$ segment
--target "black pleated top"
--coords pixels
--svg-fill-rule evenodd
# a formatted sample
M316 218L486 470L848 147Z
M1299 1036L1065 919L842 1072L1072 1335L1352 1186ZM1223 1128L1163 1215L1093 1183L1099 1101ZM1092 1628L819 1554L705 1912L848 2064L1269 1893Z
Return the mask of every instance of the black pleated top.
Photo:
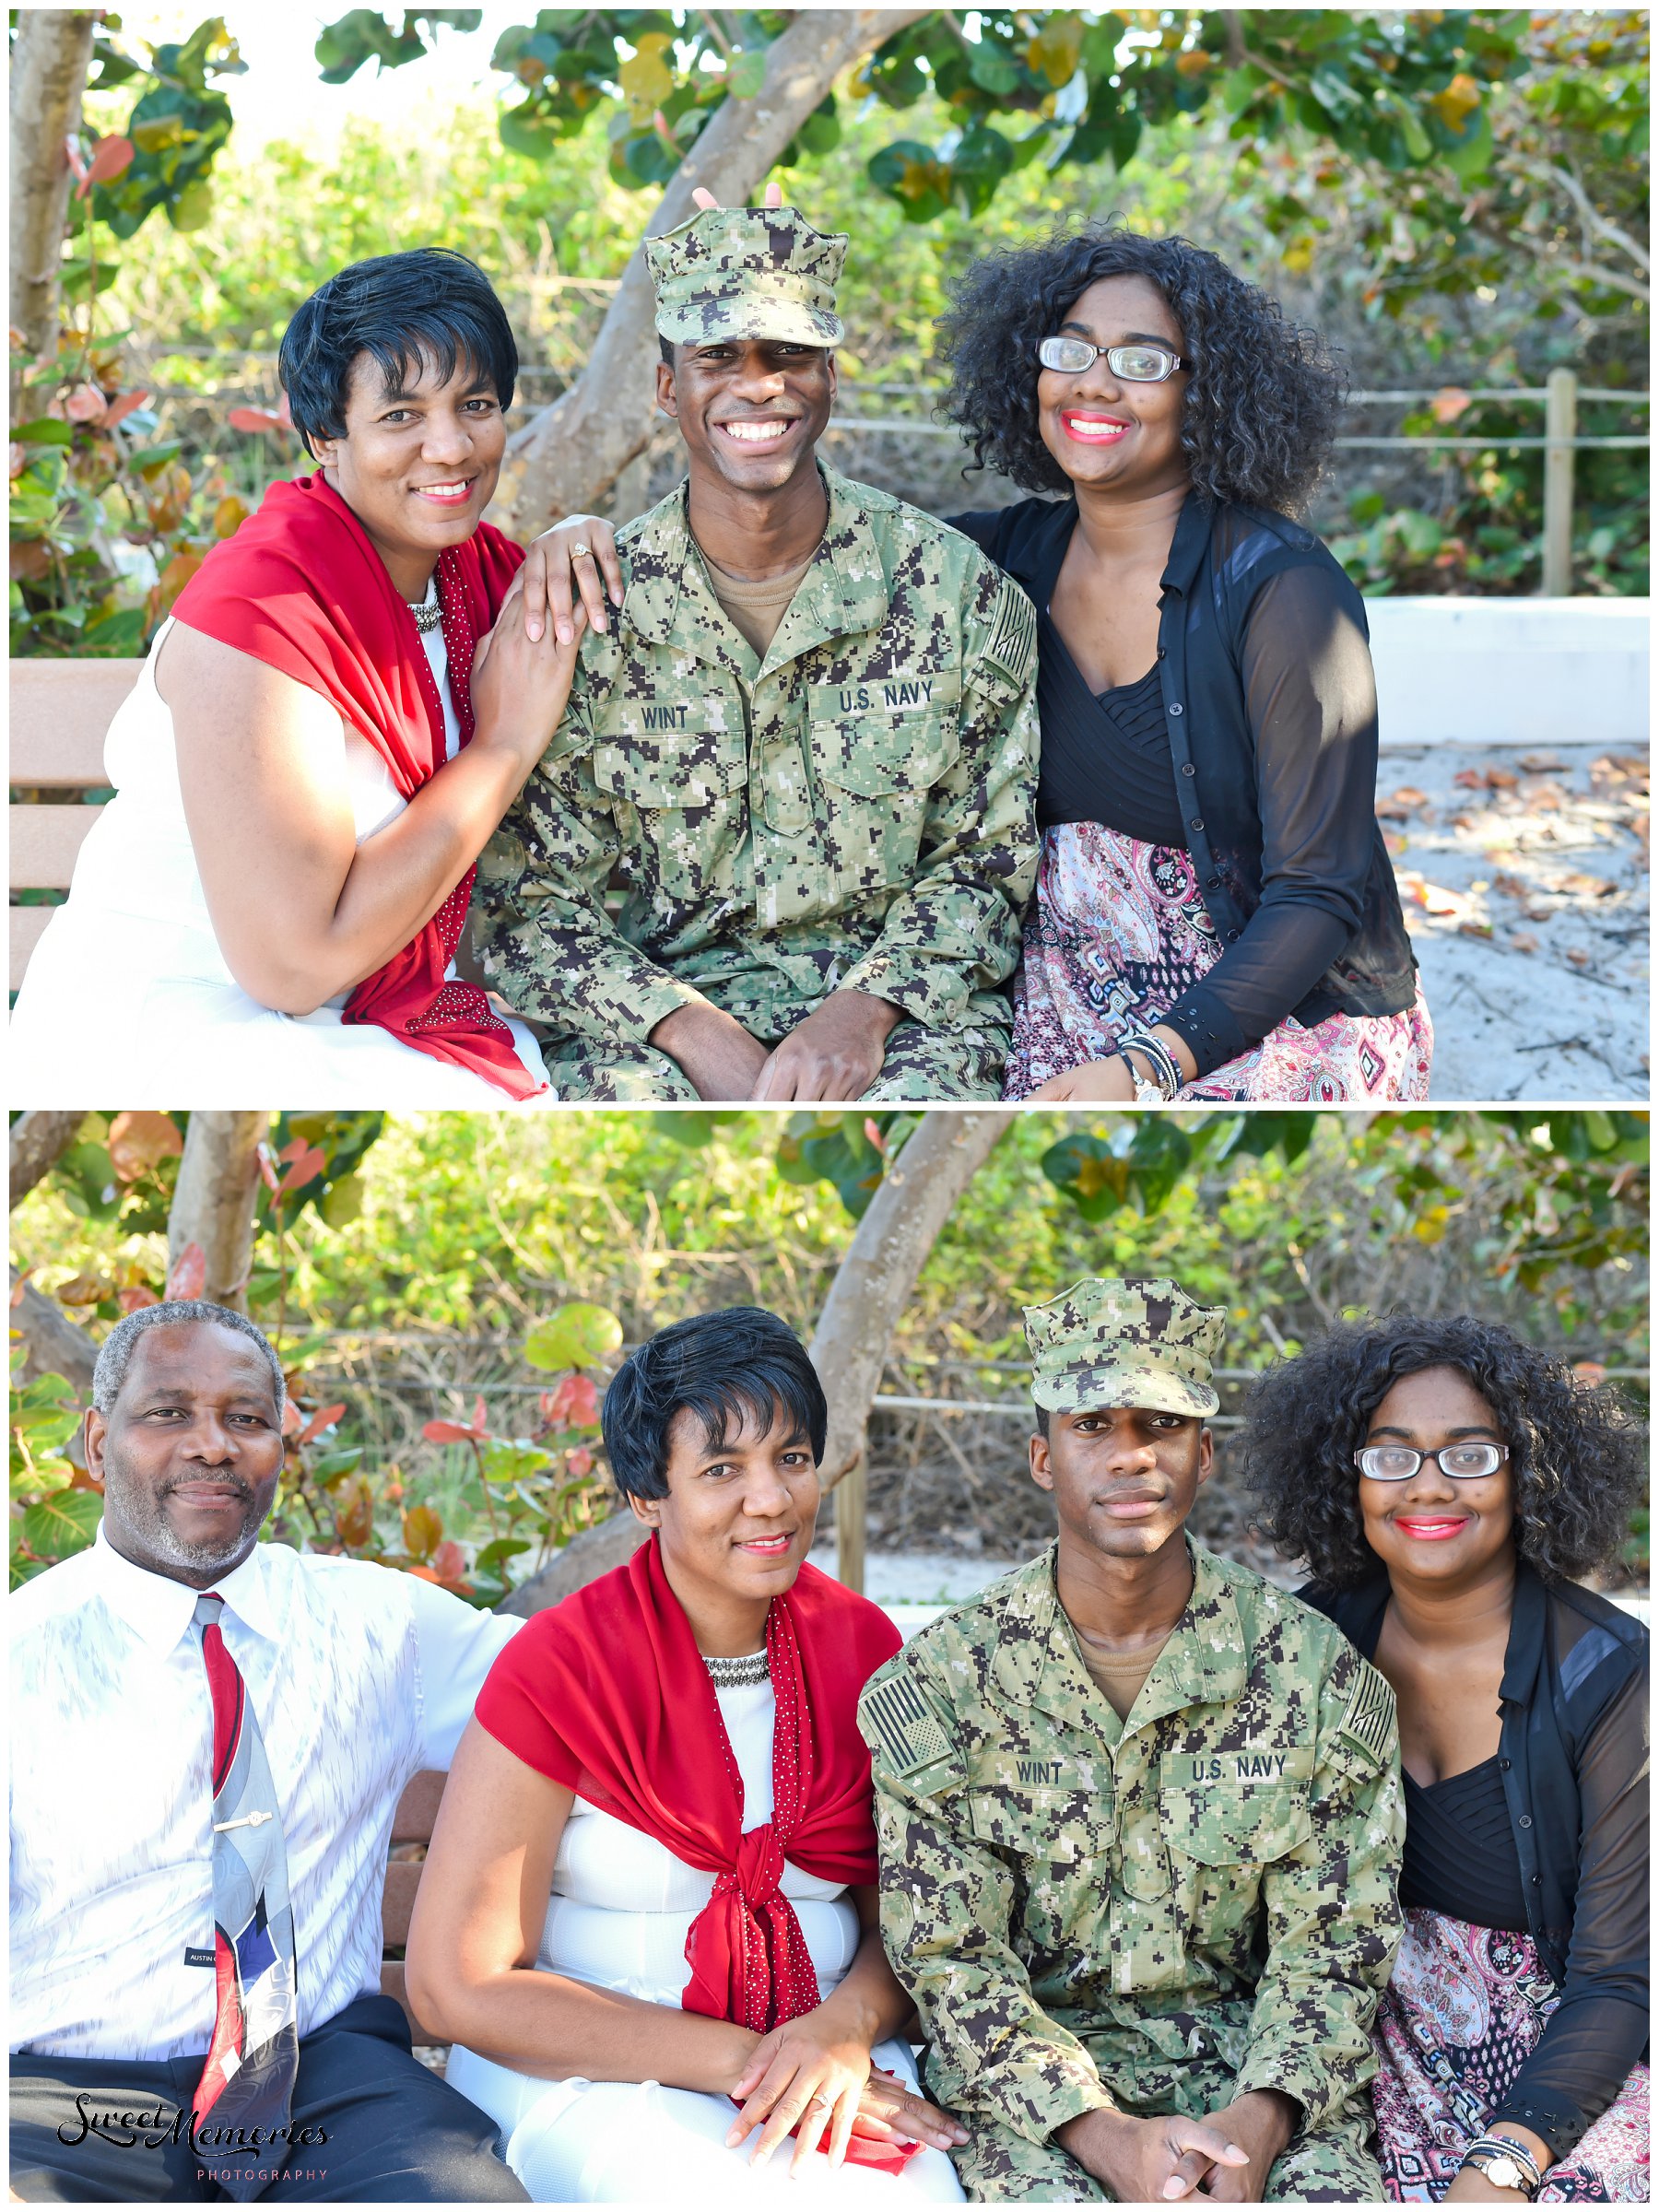
M1184 829L1180 810L1159 669L1157 664L1139 680L1091 696L1074 665L1065 672L1073 680L1052 685L1046 696L1036 810L1041 830L1061 823L1098 822L1142 841L1184 849ZM1065 647L1044 615L1041 651L1065 653Z
M1407 1818L1399 1889L1401 1905L1424 1908L1477 1926L1521 1932L1528 1927L1522 1871L1496 1754L1481 1764L1430 1785L1419 1784L1407 1771L1403 1774Z

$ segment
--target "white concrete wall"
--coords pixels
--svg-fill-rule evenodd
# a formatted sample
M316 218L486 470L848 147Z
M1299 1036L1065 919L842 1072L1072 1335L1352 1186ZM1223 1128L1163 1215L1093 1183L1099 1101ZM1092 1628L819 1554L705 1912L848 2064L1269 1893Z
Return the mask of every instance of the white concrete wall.
M1650 603L1647 599L1436 597L1368 598L1383 749L1425 745L1540 747L1576 743L1638 750L1648 742Z

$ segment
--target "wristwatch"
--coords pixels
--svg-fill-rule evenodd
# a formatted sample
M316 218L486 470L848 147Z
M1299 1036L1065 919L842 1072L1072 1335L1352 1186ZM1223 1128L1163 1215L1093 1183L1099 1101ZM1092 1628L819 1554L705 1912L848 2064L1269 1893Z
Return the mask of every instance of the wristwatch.
M1142 1105L1165 1103L1165 1094L1159 1084L1143 1074L1136 1061L1126 1052L1120 1051L1118 1055L1129 1072L1134 1088L1134 1102Z
M1531 2199L1540 2185L1540 2179L1535 2171L1527 2171L1517 2154L1518 2147L1508 2145L1504 2138L1486 2137L1465 2153L1462 2165L1475 2167L1493 2186L1515 2191Z

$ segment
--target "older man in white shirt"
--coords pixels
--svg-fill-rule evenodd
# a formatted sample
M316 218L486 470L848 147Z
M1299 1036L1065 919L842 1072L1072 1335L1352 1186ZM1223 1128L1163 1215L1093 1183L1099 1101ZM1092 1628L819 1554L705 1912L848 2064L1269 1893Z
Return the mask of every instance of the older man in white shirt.
M283 1374L268 1341L241 1314L181 1300L127 1316L101 1347L86 1434L88 1467L104 1482L104 1516L94 1547L29 1582L11 1605L11 2159L13 2194L36 2201L524 2201L524 2190L496 2156L494 2124L414 2058L402 2008L380 1994L381 1892L394 1807L416 1771L447 1768L486 1673L519 1622L484 1615L418 1577L257 1540L282 1471Z

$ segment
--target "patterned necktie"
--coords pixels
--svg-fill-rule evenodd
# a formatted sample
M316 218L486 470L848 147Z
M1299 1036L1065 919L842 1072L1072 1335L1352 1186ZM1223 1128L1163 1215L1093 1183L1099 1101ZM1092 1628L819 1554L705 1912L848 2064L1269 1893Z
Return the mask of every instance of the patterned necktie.
M211 2046L194 2101L194 2126L210 2138L197 2143L202 2163L230 2196L245 2202L261 2194L288 2154L287 2137L272 2144L272 2132L288 2124L298 2061L295 1938L288 1896L285 1846L276 1794L257 1722L240 1672L225 1646L218 1622L223 1600L208 1593L195 1606L213 1712L213 1890L218 2015Z

